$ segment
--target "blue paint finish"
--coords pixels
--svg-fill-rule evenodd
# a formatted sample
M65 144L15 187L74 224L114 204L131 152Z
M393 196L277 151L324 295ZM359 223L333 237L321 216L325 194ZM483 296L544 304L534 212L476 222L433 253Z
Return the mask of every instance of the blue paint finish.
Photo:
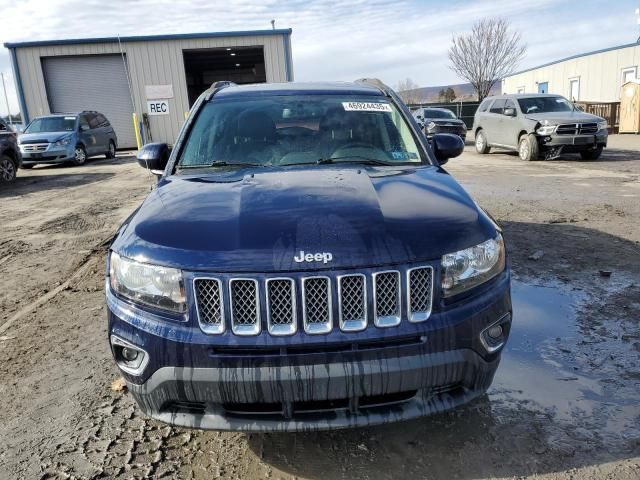
M424 136L419 138L423 163L409 166L372 166L350 163L280 167L249 167L173 174L173 166L183 143L204 104L240 96L330 94L384 96L395 102L417 136L418 125L393 93L363 84L287 84L229 87L212 94L211 100L201 97L180 134L164 174L155 189L119 230L110 250L139 261L182 269L187 310L183 315L154 311L113 294L107 282L109 333L145 349L151 359L140 377L123 372L142 411L163 421L200 428L283 430L340 427L380 423L442 411L474 399L488 388L499 362L500 352L488 353L480 340L480 332L500 320L507 338L511 321L510 272L508 267L489 282L448 300L441 297L441 255L479 244L496 236L500 228L475 203L460 185L435 161ZM286 275L293 280L299 293L303 276L326 275L332 279L332 298L337 299L337 276L357 272L371 279L373 273L392 268L400 272L400 291L407 293L408 269L423 266L433 268L432 314L426 322L410 323L406 298L402 297L401 323L389 328L375 327L372 316L374 297L373 285L367 281L368 326L359 332L342 332L339 327L337 301L332 304L333 324L330 332L318 335L304 333L301 302L296 306L298 331L290 336L274 336L267 331L265 279ZM218 278L227 298L230 278L253 278L259 283L261 330L256 336L240 336L231 332L229 301L223 303L226 330L221 334L204 334L198 323L193 280L203 277ZM328 412L315 420L293 418L292 423L270 419L236 421L224 413L223 403L283 403L340 399L348 395L353 403L351 420L341 418L342 412ZM404 387L417 390L416 396L397 417L384 410L372 417L357 408L358 397L400 393ZM180 413L175 415L166 410L169 399L206 404L206 414ZM297 263L293 259L300 252L332 252L332 263ZM452 388L450 393L429 393L433 387Z
M640 42L635 42L637 43L632 43L618 46L610 47L603 49L598 50L575 55L558 60L543 64L538 66L525 69L509 75L506 78L512 77L520 74L558 64L567 61L579 58L608 52L632 47L636 47L640 46Z
M26 125L29 123L30 119L28 111L26 105L23 87L21 77L19 66L16 53L15 48L7 46L9 45L5 43L5 47L9 49L12 65L13 70L15 77L15 81L17 90L17 94L21 112L22 120L23 124Z
M106 37L84 38L54 40L19 42L10 42L4 43L5 48L12 48L42 46L52 46L78 44L97 43L109 43L121 41L122 42L131 42L152 41L175 40L228 37L255 36L280 35L288 35L292 33L292 29L271 29L269 30L239 31L221 32L212 32L181 34L152 35L146 36L131 36L115 37Z
M435 166L411 167L363 167L357 164L343 164L319 167L249 168L218 175L170 176L149 195L134 218L113 244L113 250L128 258L144 258L146 262L181 268L189 271L256 272L278 272L299 271L307 267L292 260L299 251L329 251L333 253L332 269L388 265L437 260L444 254L475 245L495 236L495 224L480 212L469 196L449 174ZM329 265L313 266L322 269Z

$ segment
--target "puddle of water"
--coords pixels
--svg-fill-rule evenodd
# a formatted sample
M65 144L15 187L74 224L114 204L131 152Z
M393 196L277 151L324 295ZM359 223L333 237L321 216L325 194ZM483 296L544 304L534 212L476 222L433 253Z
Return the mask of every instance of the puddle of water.
M529 407L536 407L553 412L556 418L566 420L585 415L594 419L599 418L602 427L612 432L625 427L632 427L639 412L634 400L623 395L615 396L603 392L602 379L583 375L574 369L570 352L568 356L560 350L568 345L575 345L580 334L576 322L576 310L586 298L584 294L567 290L556 285L546 286L536 286L514 281L512 285L513 321L509 342L502 355L502 361L489 394L491 398L527 402Z

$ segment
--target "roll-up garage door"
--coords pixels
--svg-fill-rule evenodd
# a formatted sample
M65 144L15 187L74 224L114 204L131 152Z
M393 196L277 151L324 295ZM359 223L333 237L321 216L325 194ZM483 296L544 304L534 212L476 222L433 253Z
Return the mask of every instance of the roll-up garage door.
M45 57L42 61L49 104L52 113L79 112L85 110L93 110L104 114L113 126L118 138L118 147L129 148L137 146L132 125L132 106L124 64L121 55L87 55L89 56Z

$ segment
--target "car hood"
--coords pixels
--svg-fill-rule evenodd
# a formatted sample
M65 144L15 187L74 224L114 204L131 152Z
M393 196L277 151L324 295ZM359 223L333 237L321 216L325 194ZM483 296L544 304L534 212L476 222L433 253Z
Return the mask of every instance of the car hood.
M443 254L472 246L496 235L495 225L446 171L437 167L401 168L396 169L336 165L304 168L245 169L226 173L168 177L149 196L121 230L111 248L128 258L195 271L266 272L317 270L398 264L439 259ZM301 253L331 253L332 261L295 262L293 258Z
M591 123L605 120L604 119L595 115L579 111L575 111L571 112L556 112L540 113L534 114L532 113L524 115L529 119L539 122L547 121L551 124L574 123Z
M426 120L425 118L425 123L433 122L438 125L453 125L460 126L464 125L464 121L457 119L441 119L443 118L433 119L427 118Z
M65 137L71 136L74 132L64 131L59 132L53 132L31 133L24 133L19 136L19 142L22 144L45 143L53 143Z

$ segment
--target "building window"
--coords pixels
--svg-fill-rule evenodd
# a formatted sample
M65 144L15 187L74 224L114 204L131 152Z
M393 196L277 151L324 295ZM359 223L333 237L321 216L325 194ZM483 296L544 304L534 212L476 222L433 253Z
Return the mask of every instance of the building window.
M517 94L524 94L526 90L524 86L522 86L517 88Z
M569 78L569 99L573 102L580 100L580 79L579 77Z
M548 82L538 82L538 93L543 94L544 94L548 93Z
M622 70L621 81L621 85L623 85L628 82L637 79L637 67L630 67Z

